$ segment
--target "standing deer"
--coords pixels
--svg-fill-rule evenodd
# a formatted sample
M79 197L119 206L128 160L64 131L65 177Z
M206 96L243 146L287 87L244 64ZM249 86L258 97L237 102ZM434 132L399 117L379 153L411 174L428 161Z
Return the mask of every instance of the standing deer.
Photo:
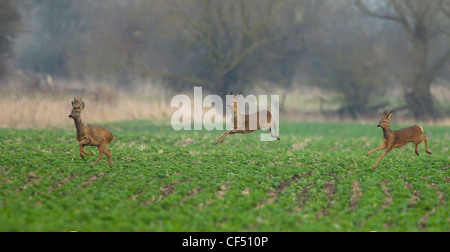
M106 147L114 138L113 134L106 128L84 124L81 119L81 111L84 109L85 105L81 97L75 97L72 103L72 109L71 113L68 117L74 120L77 133L76 139L79 143L80 151L80 155L83 160L85 154L91 157L92 153L88 153L84 151L84 146L97 146L99 151L99 155L97 160L93 164L97 164L102 158L104 152L109 158L109 164L111 164L111 158L112 154Z
M275 120L272 120L272 115L270 111L266 110L262 110L255 113L249 114L241 114L238 109L238 99L241 94L240 92L239 95L234 96L231 102L227 106L233 111L233 115L232 119L234 123L232 128L224 133L216 140L216 144L219 143L223 143L227 135L231 134L242 133L242 134L254 132L254 131L264 129L270 131L271 136L279 140L281 139L276 135L277 133L276 123ZM250 122L256 122L256 129L250 129ZM274 136L271 127L274 126L275 134ZM232 93L229 94L232 95Z
M431 152L428 148L427 137L422 135L423 133L423 127L416 125L394 131L390 130L389 121L392 117L393 111L388 114L385 110L377 127L381 127L383 131L383 143L378 147L367 154L367 157L374 152L379 150L386 149L379 159L373 166L373 168L376 168L379 162L394 148L398 148L403 146L410 142L415 143L415 154L419 155L418 149L418 145L423 141L425 142L425 146L427 154L431 154Z

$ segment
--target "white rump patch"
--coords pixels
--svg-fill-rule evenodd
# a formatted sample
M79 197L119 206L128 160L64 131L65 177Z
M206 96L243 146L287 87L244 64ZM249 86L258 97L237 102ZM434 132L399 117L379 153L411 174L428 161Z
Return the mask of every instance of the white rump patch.
M421 130L423 134L424 131L422 127L421 126L418 126Z

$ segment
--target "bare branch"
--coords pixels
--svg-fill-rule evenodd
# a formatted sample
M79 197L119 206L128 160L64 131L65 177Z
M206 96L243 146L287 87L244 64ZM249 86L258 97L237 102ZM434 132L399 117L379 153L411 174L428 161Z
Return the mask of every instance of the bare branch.
M233 69L240 63L241 63L244 58L253 51L259 46L265 42L261 41L255 41L253 44L245 49L239 54L237 56L231 64L220 72L219 77L220 78L224 76Z
M440 8L443 13L446 17L450 18L450 7L449 10L446 9L443 2L445 1L441 0L439 2Z
M439 71L443 68L448 61L450 61L450 49L449 49L446 54L445 54L439 59L438 59L428 73L428 75L430 79L434 79L434 78Z
M208 52L206 60L211 64L212 71L210 76L212 80L219 80L224 78L227 74L238 66L246 57L263 44L276 39L281 36L270 36L267 33L268 28L274 21L272 10L275 2L269 1L262 3L256 0L254 3L260 6L255 9L249 0L242 0L235 2L203 0L199 1L201 13L199 14L198 19L193 17L174 0L173 0L177 9L179 17L188 31L193 35L197 43L205 45ZM149 72L153 75L157 75L166 77L186 80L187 79L192 82L192 78Z
M396 12L399 17L400 23L404 29L408 34L411 38L414 38L414 33L413 29L409 24L407 18L407 12L401 5L398 1L399 0L391 0L391 2ZM412 14L413 16L414 14L414 13L413 9L410 9ZM408 8L413 8L411 7L410 7Z
M377 13L370 10L367 7L363 2L362 0L356 0L356 6L362 11L368 15L374 17L387 20L393 21L398 23L401 24L404 29L408 34L409 36L413 38L414 36L413 30L408 23L407 19L405 15L406 15L404 8L396 1L398 0L390 0L390 2L394 8L395 12L396 10L397 15L383 14Z
M374 17L382 19L385 19L401 23L402 21L399 17L386 14L380 14L369 10L366 5L361 1L363 0L356 0L356 6L362 11L368 15Z
M159 77L171 79L180 80L185 82L197 84L205 86L211 87L215 86L211 82L201 79L193 77L176 75L177 74L170 74L157 71L152 71L149 69L143 66L136 63L133 63L133 70L134 70L138 69L140 74L141 74L154 77Z

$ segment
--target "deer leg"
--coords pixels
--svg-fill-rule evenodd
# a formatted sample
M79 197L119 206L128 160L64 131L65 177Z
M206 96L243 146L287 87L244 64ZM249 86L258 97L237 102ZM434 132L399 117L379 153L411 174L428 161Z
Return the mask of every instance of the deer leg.
M109 152L109 150L105 148L104 153L108 156L109 160L108 163L111 164L111 158L112 154L110 150Z
M427 137L425 136L423 136L423 140L425 143L426 152L429 154L431 154L431 150L429 150L427 141Z
M413 142L415 145L415 152L417 156L419 156L418 147L418 146L422 141L423 143L423 138L421 135L418 140Z
M216 140L216 144L220 142L220 139L227 133L225 132Z
M390 152L392 149L393 148L387 148L386 150L379 159L373 166L373 168L376 168L380 161L384 158L386 154Z
M103 152L104 153L106 148L106 144L102 143L98 146L99 154L98 159L92 164L95 165L102 159Z
M371 155L373 152L386 148L386 146L384 143L382 144L373 150L368 153L367 156Z
M276 121L274 120L273 119L272 124L274 127L275 135L272 135L272 133L271 126L269 129L272 137L277 138L275 139L280 140L279 135L278 137L277 130Z
M216 143L219 143L221 139L222 139L226 136L229 131L224 132L217 140Z
M273 124L273 128L275 131L275 137L279 140L280 140L280 136L278 134L277 127L277 123L274 119Z
M225 133L221 141L221 143L223 143L225 138L226 138L227 135L231 133L232 130L230 130L226 132Z
M85 157L84 153L83 144L80 143L79 145L80 149L80 157L84 159L84 155Z
M265 130L269 130L271 137L275 138L279 140L281 139L277 136L277 131L276 124L275 120L273 120L269 123L264 123L262 128ZM272 126L274 127L275 135L274 134L272 131Z
M223 142L225 138L229 133L231 130L229 130L225 132L216 140L216 144L220 142L223 143Z
M84 139L80 141L79 144L80 150L80 154L81 158L85 159L84 158L84 154L86 153L84 150L84 146L90 143L90 140L88 139Z

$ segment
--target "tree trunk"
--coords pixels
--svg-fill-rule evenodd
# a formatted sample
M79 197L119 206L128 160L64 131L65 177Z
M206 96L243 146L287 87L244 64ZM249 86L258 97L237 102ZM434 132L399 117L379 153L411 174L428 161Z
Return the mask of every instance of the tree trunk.
M431 82L432 78L430 77L428 72L429 68L429 56L428 47L429 45L428 34L426 26L419 22L415 27L414 33L412 57L413 61L413 67L412 71L413 77L413 82L411 88L411 92L406 94L406 100L409 108L415 119L426 120L434 119L436 115L434 110L432 97L430 87L431 89Z
M414 85L412 91L406 95L407 104L415 119L426 120L430 120L435 118L435 112L433 108L433 102L430 90L430 83L422 80L416 79L414 81Z

